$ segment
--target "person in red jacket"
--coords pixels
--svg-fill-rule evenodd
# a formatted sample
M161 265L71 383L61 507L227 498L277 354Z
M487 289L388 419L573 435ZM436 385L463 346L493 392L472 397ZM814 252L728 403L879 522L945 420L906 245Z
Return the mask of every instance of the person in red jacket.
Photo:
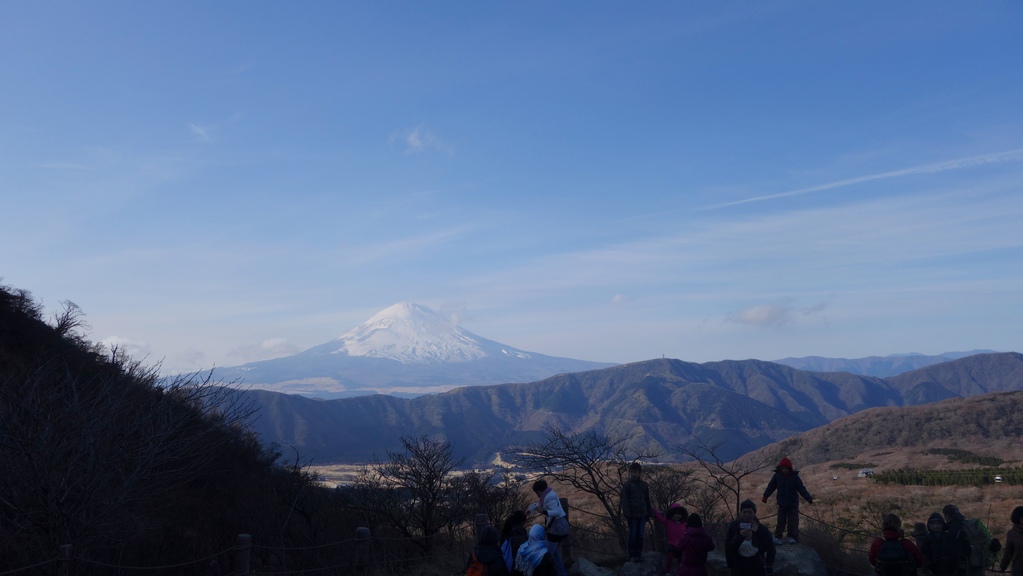
M664 574L671 576L673 560L679 560L680 556L679 545L686 531L686 524L689 514L685 507L678 503L673 503L664 515L655 508L651 508L655 519L665 526L667 545L667 556Z
M693 513L688 516L686 523L687 528L679 545L680 553L680 561L677 576L708 576L706 565L708 553L716 548L710 535L704 530L701 517L697 513Z
M888 542L895 542L901 545L903 552L903 557L913 565L900 569L901 576L915 576L919 567L923 565L924 559L920 551L914 543L909 539L904 538L904 534L901 524L901 520L896 514L886 514L882 521L883 536L876 538L872 543L868 555L870 563L877 569L880 576L900 576L890 572L878 565L882 552L882 548Z

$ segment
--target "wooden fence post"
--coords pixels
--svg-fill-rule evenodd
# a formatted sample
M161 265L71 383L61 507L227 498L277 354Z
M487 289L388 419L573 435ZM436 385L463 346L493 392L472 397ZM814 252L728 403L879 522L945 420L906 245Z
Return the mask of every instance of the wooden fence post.
M566 539L561 542L560 547L563 563L564 561L566 569L571 567L573 563L573 559L570 534ZM569 526L571 526L571 522L569 518L569 502L568 498L562 497L559 500L563 510L565 511L566 516L566 520L569 520Z
M58 567L58 574L61 576L69 576L70 572L70 563L72 554L73 546L69 544L59 546Z
M240 576L250 576L250 559L252 544L252 539L250 534L239 534L236 539L235 572Z
M355 566L360 572L364 572L368 566L369 560L370 538L371 536L369 527L356 527L356 555Z

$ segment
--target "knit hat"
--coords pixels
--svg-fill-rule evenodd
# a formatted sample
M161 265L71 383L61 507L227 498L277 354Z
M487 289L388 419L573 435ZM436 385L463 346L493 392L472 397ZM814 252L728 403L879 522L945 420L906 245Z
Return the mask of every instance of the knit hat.
M789 458L783 457L779 462L776 468L776 471L780 471L781 468L786 467L790 470L794 470L793 464Z
M479 540L479 545L497 545L499 542L499 534L496 528L490 525L486 525L482 530Z
M914 524L914 528L910 535L915 538L921 538L927 534L927 525L923 522L917 522Z
M745 499L740 505L740 511L744 509L752 509L756 513L757 508L754 502L749 499Z
M701 517L696 513L691 513L688 517L686 523L687 527L702 527L703 525Z

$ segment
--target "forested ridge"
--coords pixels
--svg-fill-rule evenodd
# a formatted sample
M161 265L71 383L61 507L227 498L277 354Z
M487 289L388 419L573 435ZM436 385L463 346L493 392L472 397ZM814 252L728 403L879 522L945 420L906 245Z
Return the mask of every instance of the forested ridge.
M86 562L77 567L78 574L104 573L100 565L157 566L202 557L233 543L240 532L275 541L306 537L301 521L292 523L292 531L282 530L283 518L297 505L296 494L303 493L311 499L310 478L299 469L277 466L278 454L262 446L245 425L251 410L244 405L223 402L223 388L202 377L162 379L154 368L147 368L117 350L106 350L85 340L83 317L75 304L65 302L63 311L47 322L29 292L0 285L0 461L0 522L4 536L0 541L0 567L25 567L55 556L60 546L69 546L74 557Z

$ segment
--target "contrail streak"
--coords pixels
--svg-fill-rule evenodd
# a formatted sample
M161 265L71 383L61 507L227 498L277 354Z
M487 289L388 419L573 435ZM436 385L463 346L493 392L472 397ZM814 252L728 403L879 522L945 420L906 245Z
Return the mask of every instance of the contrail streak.
M993 154L983 155L957 159L917 166L899 170L864 176L773 194L755 197L709 206L704 210L712 210L744 204L801 195L848 186L866 182L919 174L944 172L989 164L1023 161L1023 148Z

